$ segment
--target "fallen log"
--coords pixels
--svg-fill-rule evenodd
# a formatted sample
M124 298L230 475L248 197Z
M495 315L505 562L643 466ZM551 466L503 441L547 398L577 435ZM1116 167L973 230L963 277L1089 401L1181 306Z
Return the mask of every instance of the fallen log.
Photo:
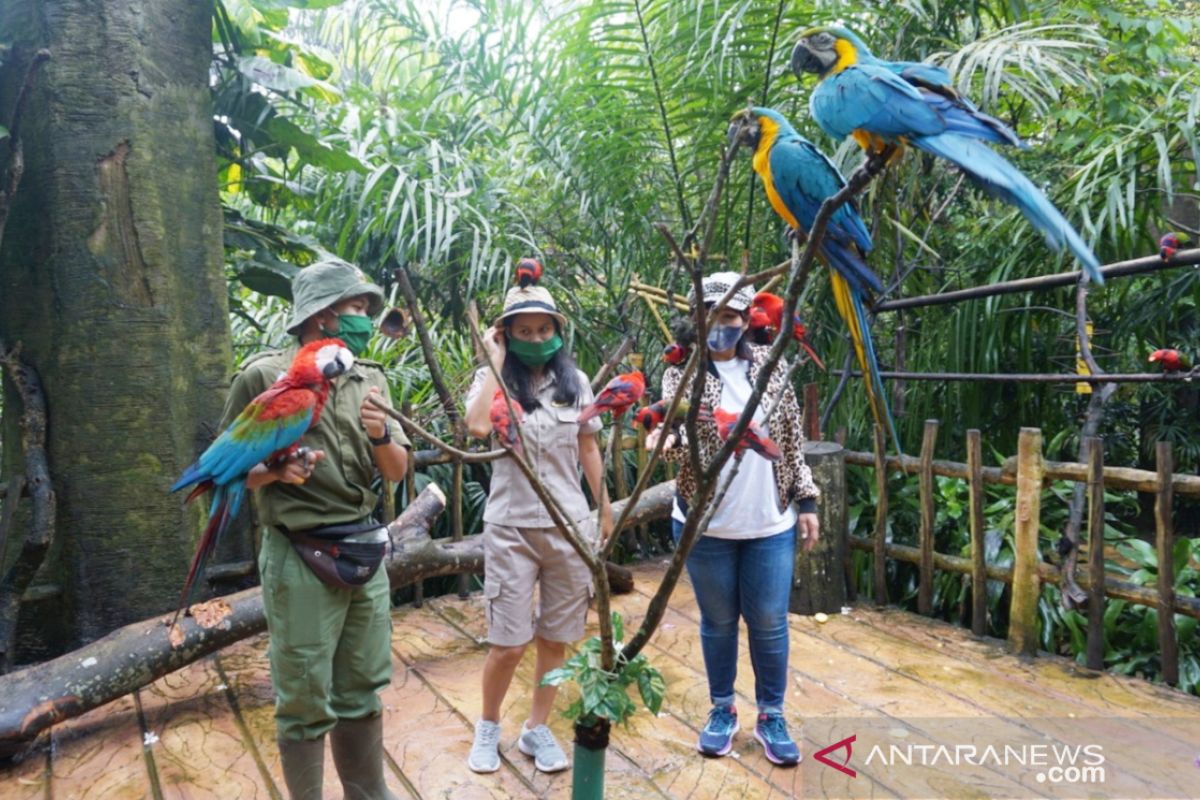
M125 626L71 653L0 677L0 759L7 759L24 751L55 724L119 698L220 649L266 629L261 590L257 587L194 605L175 627L169 627L173 613ZM484 572L482 537L476 534L457 542L430 538L429 529L445 508L445 495L432 483L389 525L392 547L384 566L394 589L425 578ZM667 482L645 492L628 521L632 525L669 515L673 484ZM631 571L609 562L608 575L614 591L633 591ZM620 502L614 504L614 516L620 515Z

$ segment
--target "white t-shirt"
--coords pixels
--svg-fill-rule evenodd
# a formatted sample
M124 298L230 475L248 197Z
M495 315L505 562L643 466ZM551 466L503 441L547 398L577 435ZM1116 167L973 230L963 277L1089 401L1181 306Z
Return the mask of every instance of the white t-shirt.
M747 449L740 466L721 504L713 516L705 534L716 538L739 539L759 538L783 532L795 526L797 521L794 510L790 505L780 512L777 507L778 497L772 463L757 453ZM736 358L713 363L723 384L720 403L722 409L740 415L753 391L747 375L748 362ZM760 401L753 420L769 433L763 422L764 408ZM673 519L684 522L686 518L676 500L673 510ZM718 487L735 464L732 457L723 467Z

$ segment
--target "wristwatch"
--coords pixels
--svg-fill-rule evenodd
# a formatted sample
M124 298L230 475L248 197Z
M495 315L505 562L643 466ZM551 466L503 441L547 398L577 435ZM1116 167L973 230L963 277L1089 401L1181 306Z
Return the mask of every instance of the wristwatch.
M368 435L368 441L373 446L382 446L391 443L392 439L390 435L390 431L385 428L385 432L383 436L376 438Z

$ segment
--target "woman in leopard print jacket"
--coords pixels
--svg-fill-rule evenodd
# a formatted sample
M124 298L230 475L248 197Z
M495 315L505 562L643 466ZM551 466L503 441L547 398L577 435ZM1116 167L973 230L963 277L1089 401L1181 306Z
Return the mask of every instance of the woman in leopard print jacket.
M773 372L754 418L781 450L783 456L773 463L748 449L725 496L688 557L687 568L701 612L701 639L712 704L708 721L700 735L697 749L712 757L729 753L738 727L734 687L738 655L738 618L745 618L755 679L758 714L754 733L772 763L791 766L800 760L800 751L788 732L782 709L787 686L788 608L797 535L809 550L820 535L815 503L820 495L803 457L801 416L794 392L786 380L787 368L783 363ZM738 291L718 316L708 335L710 358L704 369L703 405L741 414L770 348L751 345L744 336L754 288L746 287ZM665 433L664 459L680 466L672 518L675 541L679 540L696 486L683 430ZM703 302L710 307L720 300L739 277L733 273L717 273L703 280ZM696 423L701 464L708 464L722 445L713 422ZM692 386L681 386L682 370L673 366L664 372L661 395L668 403L680 390L689 399ZM764 412L778 403L780 407L766 424ZM723 467L722 477L736 466L732 458ZM659 437L651 433L646 446L652 449Z

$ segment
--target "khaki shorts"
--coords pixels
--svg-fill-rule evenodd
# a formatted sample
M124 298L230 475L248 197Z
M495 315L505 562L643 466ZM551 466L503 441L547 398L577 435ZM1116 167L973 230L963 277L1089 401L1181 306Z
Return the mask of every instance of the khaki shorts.
M571 642L579 640L584 632L588 603L593 591L590 571L558 528L521 528L485 523L483 532L485 557L485 595L489 643L498 646L520 646L528 643L535 635L548 641ZM584 535L594 540L595 520L586 520L577 524ZM533 603L535 582L539 588L538 604Z

